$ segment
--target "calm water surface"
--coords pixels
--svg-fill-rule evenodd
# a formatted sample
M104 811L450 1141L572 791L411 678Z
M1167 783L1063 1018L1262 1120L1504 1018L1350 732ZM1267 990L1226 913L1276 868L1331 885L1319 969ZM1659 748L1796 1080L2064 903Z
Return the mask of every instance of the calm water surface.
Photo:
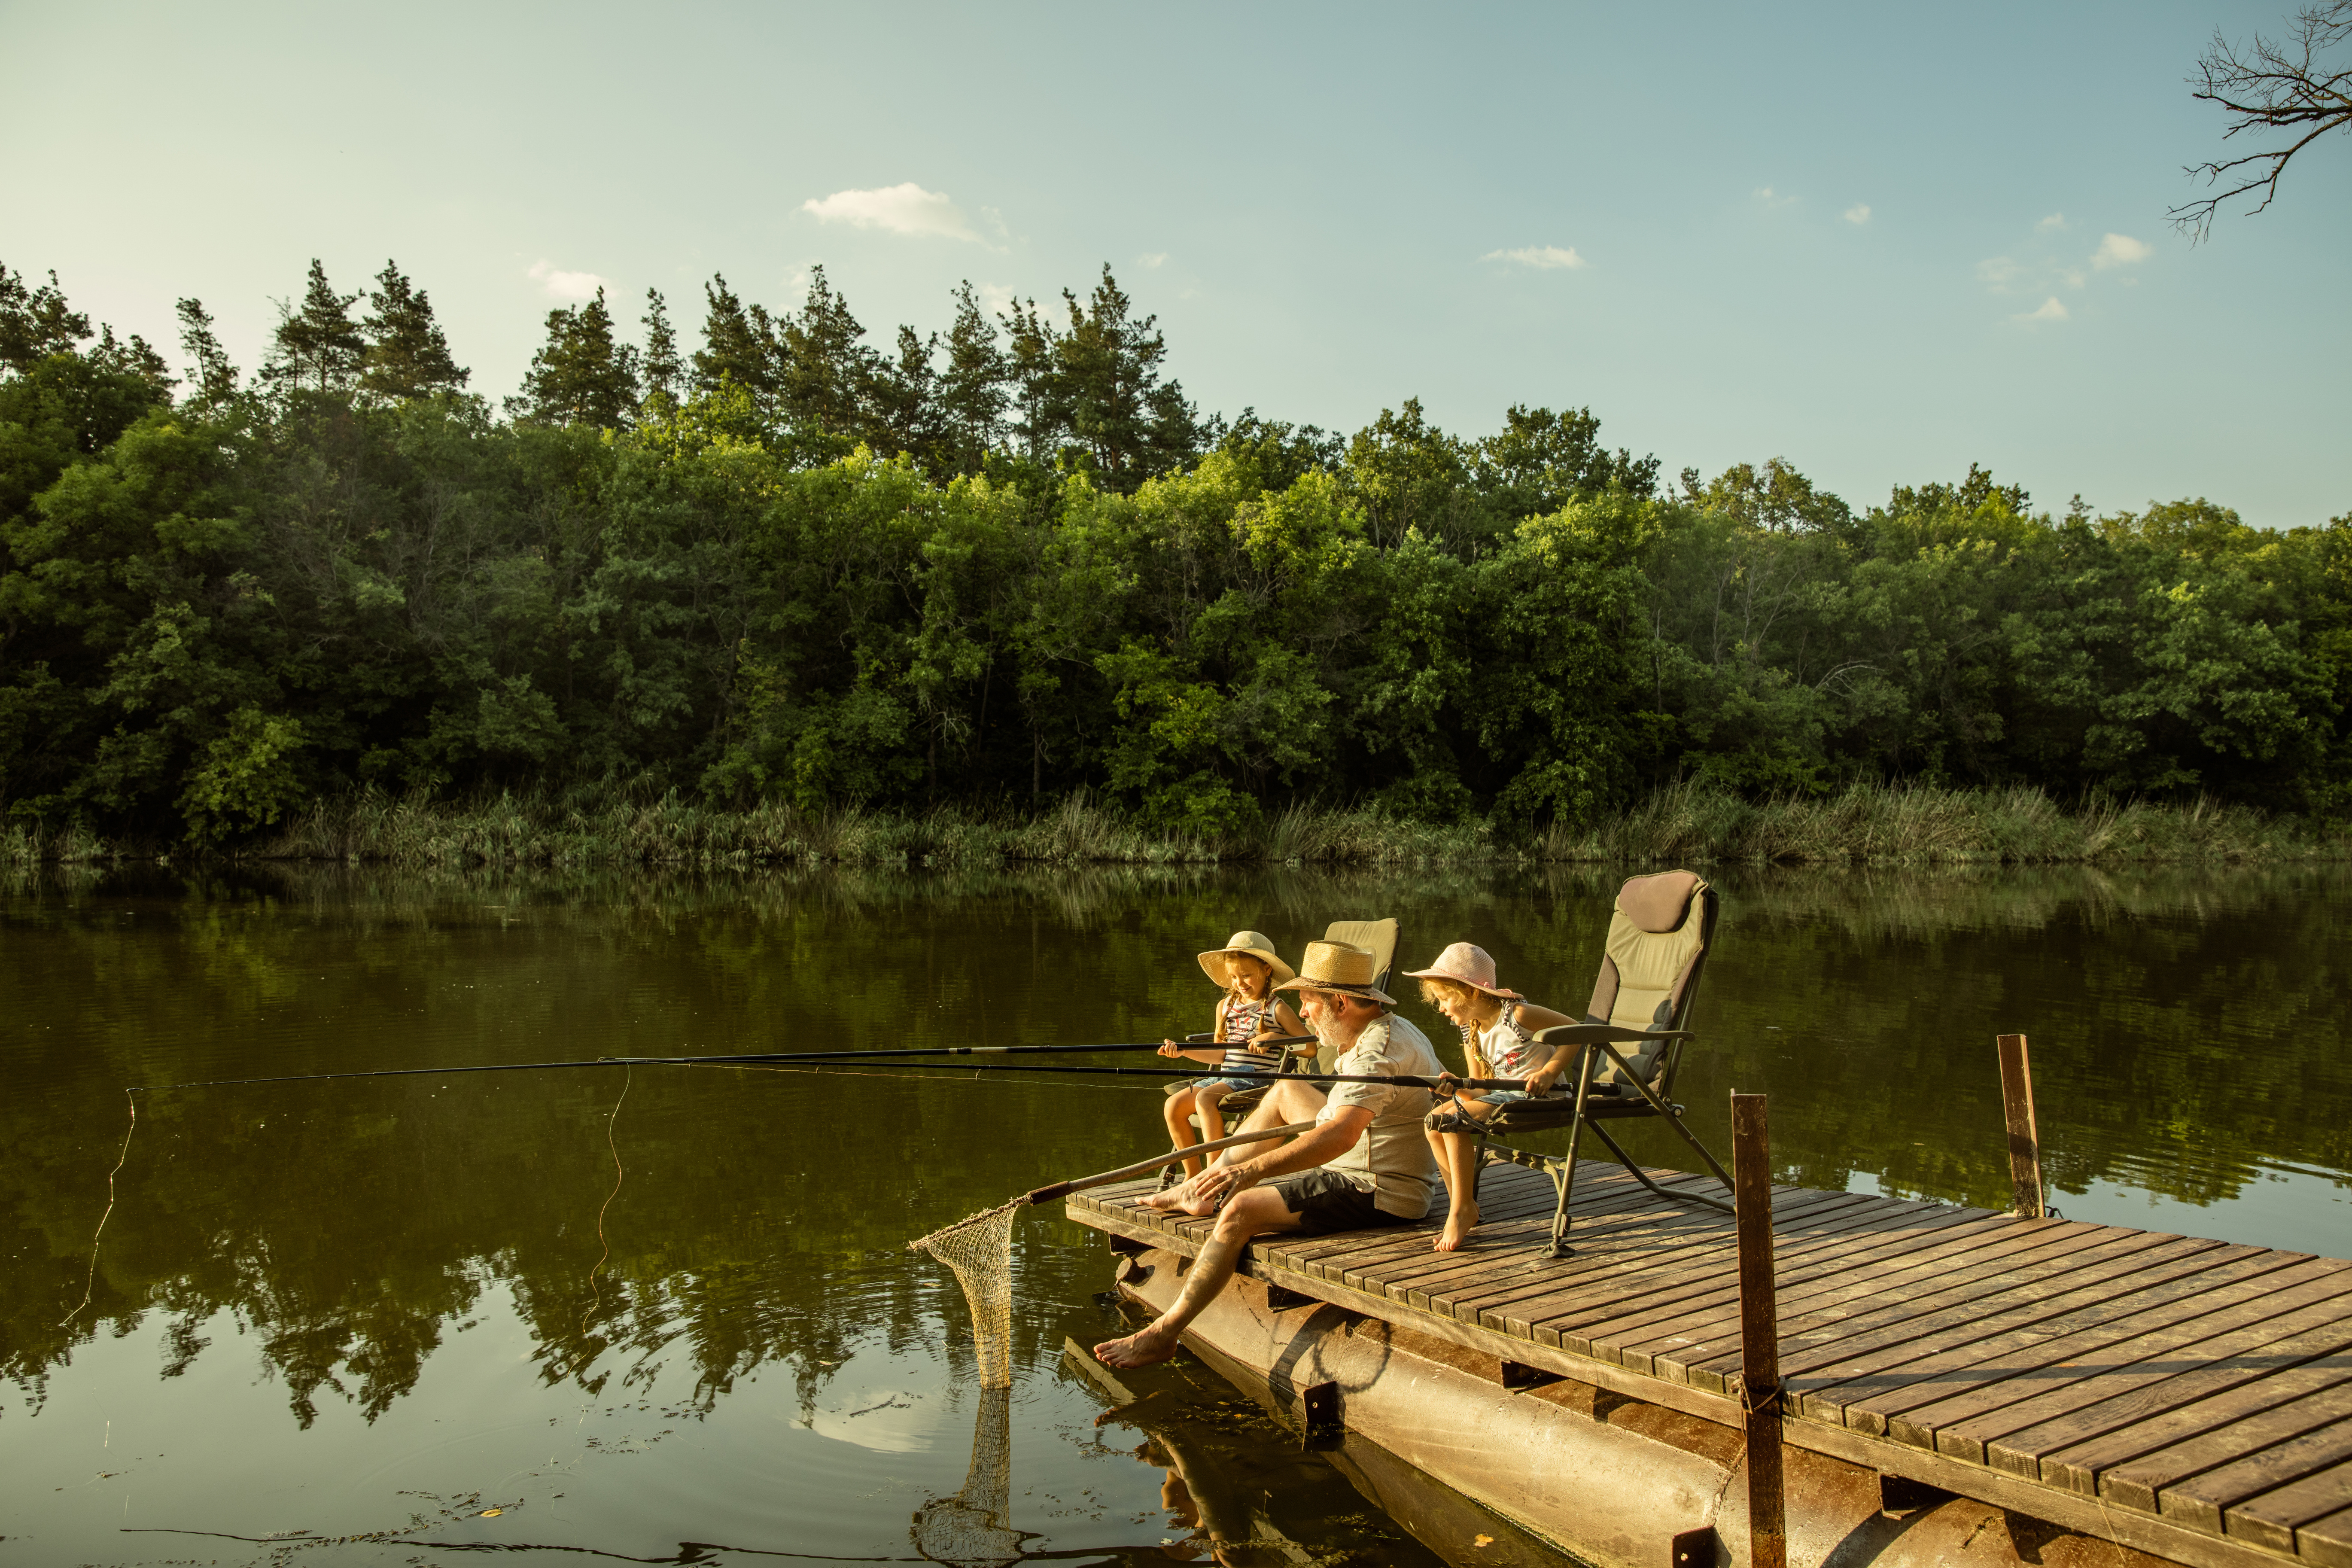
M1458 937L1481 942L1537 1000L1582 1007L1618 872L1327 877L1302 873L573 881L304 872L185 885L150 875L0 890L0 1563L410 1563L484 1548L657 1563L920 1561L912 1517L962 1487L982 1419L964 1309L950 1276L903 1242L1016 1190L1131 1160L1155 1146L1160 1091L1150 1084L691 1069L604 1069L219 1088L143 1094L126 1154L124 1086L236 1077L610 1055L1139 1038L1204 1025L1213 996L1190 955L1252 925L1293 953L1331 919L1398 915L1416 963ZM1721 1148L1727 1090L1769 1091L1784 1180L2004 1205L1995 1033L2029 1034L2049 1173L2067 1215L2341 1255L2352 1254L2352 884L2341 871L1721 875L1726 918L1681 1091L1700 1137ZM1116 1563L1206 1557L1210 1538L1259 1541L1229 1561L1429 1564L1532 1556L1488 1515L1445 1513L1420 1545L1347 1479L1202 1370L1184 1363L1132 1380L1156 1397L1127 1422L1060 1352L1112 1326L1101 1238L1041 1210L1019 1225L1009 1524L1027 1557ZM1678 1164L1677 1145L1652 1131L1635 1152ZM90 1245L123 1155L93 1273Z

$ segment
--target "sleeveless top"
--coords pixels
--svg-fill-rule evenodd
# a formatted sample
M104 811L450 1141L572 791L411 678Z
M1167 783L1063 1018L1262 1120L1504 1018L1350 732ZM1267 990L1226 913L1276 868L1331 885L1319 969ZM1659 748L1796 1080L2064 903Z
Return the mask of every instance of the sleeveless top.
M1265 1021L1269 1020L1276 1005L1271 999L1252 1001L1230 996L1225 1005L1223 1037L1227 1047L1219 1068L1222 1074L1235 1076L1272 1073L1278 1069L1282 1058L1279 1049L1251 1049L1247 1043Z
M1524 1080L1543 1067L1552 1051L1536 1041L1519 1020L1520 1003L1506 1000L1496 1021L1475 1035L1478 1051L1491 1066L1495 1078ZM1471 1031L1465 1029L1465 1042Z

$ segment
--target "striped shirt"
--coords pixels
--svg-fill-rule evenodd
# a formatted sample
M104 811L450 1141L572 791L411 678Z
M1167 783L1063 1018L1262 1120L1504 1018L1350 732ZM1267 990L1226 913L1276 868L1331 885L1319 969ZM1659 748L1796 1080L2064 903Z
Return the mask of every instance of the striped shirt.
M1264 1022L1270 1022L1274 1003L1270 1000L1246 1000L1231 997L1225 1005L1223 1037L1227 1047L1220 1065L1220 1072L1231 1076L1275 1073L1282 1064L1280 1049L1253 1049L1247 1043Z

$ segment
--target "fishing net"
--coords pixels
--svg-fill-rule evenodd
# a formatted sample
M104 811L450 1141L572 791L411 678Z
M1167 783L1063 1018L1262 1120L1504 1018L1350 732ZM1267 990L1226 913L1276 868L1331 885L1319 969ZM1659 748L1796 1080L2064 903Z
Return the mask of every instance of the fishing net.
M1023 1534L1004 1522L1009 1511L1010 1471L1010 1389L1004 1385L982 1388L970 1467L961 1492L929 1503L915 1514L912 1533L918 1551L928 1560L963 1568L1002 1568L1023 1559Z
M971 1314L981 1385L987 1390L1009 1388L1012 1381L1011 1347L1011 1242L1013 1219L1027 1199L1020 1198L973 1215L908 1244L909 1250L924 1251L948 1265L959 1280Z

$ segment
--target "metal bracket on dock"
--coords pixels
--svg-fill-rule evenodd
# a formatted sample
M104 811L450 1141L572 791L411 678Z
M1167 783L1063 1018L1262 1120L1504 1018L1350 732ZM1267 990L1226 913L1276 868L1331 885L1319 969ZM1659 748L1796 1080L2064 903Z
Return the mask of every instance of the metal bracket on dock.
M1717 1532L1713 1526L1702 1526L1696 1529L1676 1533L1672 1537L1670 1561L1673 1568L1714 1568L1725 1556Z
M1301 1392L1300 1412L1304 1426L1304 1446L1309 1449L1337 1447L1344 1438L1344 1424L1340 1408L1339 1389L1336 1382L1328 1381L1308 1385Z
M1508 1359L1502 1359L1500 1363L1500 1381L1507 1391L1520 1392L1538 1388L1566 1380L1563 1374Z

